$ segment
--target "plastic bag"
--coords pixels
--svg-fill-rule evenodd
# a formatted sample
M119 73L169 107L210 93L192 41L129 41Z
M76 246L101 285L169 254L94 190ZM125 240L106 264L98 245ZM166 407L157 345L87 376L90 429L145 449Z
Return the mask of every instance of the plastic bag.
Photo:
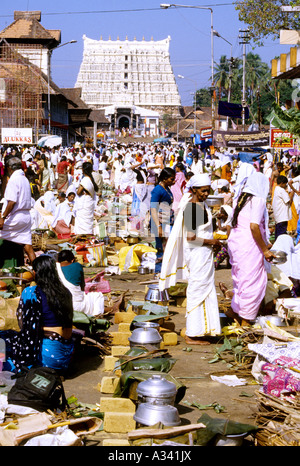
M142 244L135 244L137 245L122 248L119 253L119 267L121 271L130 272L137 272L140 265L143 254L152 252L156 253L157 250L149 246Z

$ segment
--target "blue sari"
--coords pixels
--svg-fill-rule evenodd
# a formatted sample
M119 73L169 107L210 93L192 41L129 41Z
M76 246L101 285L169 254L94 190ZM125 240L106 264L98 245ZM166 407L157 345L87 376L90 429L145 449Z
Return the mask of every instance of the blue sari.
M48 332L44 334L42 323L43 318L42 305L42 297L41 292L37 286L28 287L23 290L17 310L17 315L20 331L0 331L0 337L5 341L6 347L6 360L3 366L3 370L14 372L19 372L25 367L29 368L33 366L41 365L58 370L66 370L71 359L74 349L74 344L72 340L65 340L59 335L53 332Z

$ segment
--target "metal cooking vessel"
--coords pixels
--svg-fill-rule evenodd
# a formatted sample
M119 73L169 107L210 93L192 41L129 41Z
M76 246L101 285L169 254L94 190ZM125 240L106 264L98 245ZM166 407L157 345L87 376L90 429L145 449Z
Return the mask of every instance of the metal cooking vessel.
M158 330L159 326L160 327L159 323L155 322L152 322L146 321L144 322L133 322L134 327L143 328L156 328Z
M139 243L139 238L137 237L128 237L127 239L127 243L130 245Z
M158 284L152 284L148 286L148 290L146 294L145 300L147 301L154 302L168 302L169 300L169 296L167 290L160 291L158 288Z
M177 409L173 406L169 405L159 405L151 403L140 403L133 417L134 420L141 424L148 426L152 426L158 423L161 423L165 426L177 426L181 423Z
M142 403L152 403L164 405L174 405L177 392L176 386L174 383L167 381L163 376L154 374L152 377L138 384L137 389L138 401Z
M287 253L286 253L283 251L279 251L273 250L271 249L272 252L275 253L276 256L272 261L273 264L282 264L286 262L287 260Z
M220 196L217 196L209 195L205 202L209 207L222 206L224 202L224 198Z
M157 348L155 349L160 349L160 345L162 338L157 329L152 327L140 328L142 327L134 329L131 335L128 339L130 343L130 347L139 346L143 346L150 349Z
M145 275L150 273L150 269L146 267L140 266L138 269L138 273L142 275Z

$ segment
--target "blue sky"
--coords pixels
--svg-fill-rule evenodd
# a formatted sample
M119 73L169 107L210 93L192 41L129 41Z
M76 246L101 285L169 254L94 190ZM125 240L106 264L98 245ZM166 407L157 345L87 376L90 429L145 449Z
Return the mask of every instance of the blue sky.
M210 86L211 66L211 18L209 10L192 8L172 8L165 10L160 9L161 0L59 0L15 0L11 3L2 1L0 15L0 26L1 30L13 22L14 11L42 11L41 24L48 29L60 29L62 34L62 43L77 39L77 43L62 47L53 52L52 67L52 78L59 87L74 87L82 59L83 49L83 35L96 40L101 38L116 40L134 39L159 40L171 36L170 51L171 62L183 105L192 105L193 95L196 89ZM232 56L242 58L242 46L239 42L239 30L246 26L238 20L238 14L232 2L224 0L190 0L186 2L178 1L181 5L209 7L213 9L213 28L225 39L214 37L214 61L219 62L221 54L230 57L231 47L228 42L232 44ZM267 40L264 45L253 50L251 44L247 46L247 52L253 51L261 56L262 60L269 64L274 57L289 50L288 46L280 45L278 41ZM184 75L184 79L178 77Z

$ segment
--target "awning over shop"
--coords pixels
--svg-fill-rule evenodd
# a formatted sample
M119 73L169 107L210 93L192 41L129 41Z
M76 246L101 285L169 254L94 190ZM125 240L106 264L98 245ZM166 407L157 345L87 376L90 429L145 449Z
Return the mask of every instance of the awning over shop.
M278 59L272 59L272 79L295 79L300 78L300 49L298 46L290 47L290 53L282 53Z

